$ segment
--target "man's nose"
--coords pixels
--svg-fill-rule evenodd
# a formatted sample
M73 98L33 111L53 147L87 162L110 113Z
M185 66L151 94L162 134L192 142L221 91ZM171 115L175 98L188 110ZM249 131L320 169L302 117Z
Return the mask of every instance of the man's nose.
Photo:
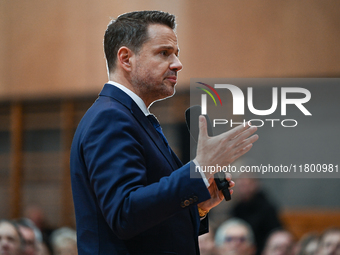
M0 243L0 251L8 251L9 249L9 242L6 240L1 240Z
M173 60L170 65L170 69L178 72L179 71L183 68L182 64L177 56L174 56Z

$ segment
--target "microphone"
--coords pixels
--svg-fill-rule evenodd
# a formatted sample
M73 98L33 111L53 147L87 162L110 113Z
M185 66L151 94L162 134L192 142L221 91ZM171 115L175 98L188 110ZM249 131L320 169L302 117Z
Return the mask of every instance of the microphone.
M201 106L196 105L191 107L187 109L185 113L186 123L189 130L189 132L195 142L198 143L199 131L199 117L201 114ZM222 191L223 194L226 201L232 200L231 199L231 197L229 189L229 183L225 178L225 177L224 173L220 172L219 172L214 175L214 178L217 188ZM213 136L213 130L212 125L208 116L206 115L202 115L206 118L207 124L207 128L208 134L209 136Z

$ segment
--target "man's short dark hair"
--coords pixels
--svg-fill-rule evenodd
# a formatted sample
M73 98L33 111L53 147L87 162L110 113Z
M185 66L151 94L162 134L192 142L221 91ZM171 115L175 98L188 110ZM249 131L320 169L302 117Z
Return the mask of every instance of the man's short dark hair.
M109 24L105 33L104 40L104 47L105 55L107 60L108 70L111 71L115 68L116 63L117 53L120 47L125 46L132 50L136 55L141 48L144 43L148 40L148 36L147 29L150 24L160 24L165 25L169 27L174 30L176 26L175 20L175 16L171 14L165 12L159 11L139 11L137 12L132 12L123 14L119 16L116 20L112 20Z

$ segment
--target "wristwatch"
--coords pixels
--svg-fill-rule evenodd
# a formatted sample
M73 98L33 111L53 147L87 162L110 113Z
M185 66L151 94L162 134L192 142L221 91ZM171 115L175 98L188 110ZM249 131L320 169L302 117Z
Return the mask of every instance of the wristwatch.
M209 211L210 210L206 211L204 210L199 207L198 208L199 216L202 217L206 216L206 215Z

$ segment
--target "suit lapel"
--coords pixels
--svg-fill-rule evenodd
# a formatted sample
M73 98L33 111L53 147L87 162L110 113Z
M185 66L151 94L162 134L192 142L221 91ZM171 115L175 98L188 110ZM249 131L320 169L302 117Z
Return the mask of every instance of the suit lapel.
M130 111L135 118L140 124L150 137L161 152L173 169L174 170L178 169L182 164L178 165L179 160L176 155L176 160L172 155L171 155L164 142L155 129L148 119L141 110L135 102L124 92L118 88L110 84L105 84L104 87L99 95L102 96L108 96L118 101L130 110ZM171 149L171 153L175 155L173 151Z
M174 170L178 169L178 167L174 159L170 153L163 140L159 135L153 126L141 110L139 108L131 111L134 116L151 138L163 155L167 160Z
M174 170L180 168L183 164L171 149L171 155L164 142L157 132L148 119L140 109L136 103L124 92L118 88L110 84L105 84L99 96L108 96L116 100L129 109L134 117L148 134L165 158L172 168ZM191 218L194 224L196 233L198 233L198 226L200 225L200 221L197 210L197 206L192 206L189 210Z

